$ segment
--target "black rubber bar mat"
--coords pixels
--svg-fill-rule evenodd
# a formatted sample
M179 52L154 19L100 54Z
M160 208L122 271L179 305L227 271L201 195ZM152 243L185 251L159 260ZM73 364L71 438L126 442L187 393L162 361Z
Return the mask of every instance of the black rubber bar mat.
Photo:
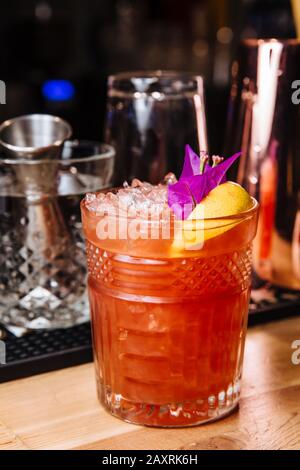
M86 363L92 361L91 335L90 324L86 323L66 329L50 330L38 330L17 338L8 332L3 339L6 347L6 365L0 365L0 383L12 380L72 366Z
M6 348L6 364L0 366L0 383L41 373L60 369L92 361L92 354L90 324L86 323L68 329L35 331L18 338L9 333L5 333L3 340ZM271 285L254 279L254 288L250 304L249 321L250 326L269 321L280 319L300 313L300 292L275 287Z

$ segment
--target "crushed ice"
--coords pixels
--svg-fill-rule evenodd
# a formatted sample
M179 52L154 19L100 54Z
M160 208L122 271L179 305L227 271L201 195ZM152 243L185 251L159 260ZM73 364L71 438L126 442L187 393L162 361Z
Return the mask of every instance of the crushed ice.
M98 213L114 214L122 212L127 212L133 210L141 215L152 213L163 217L164 213L169 214L170 210L167 203L167 184L175 181L175 175L169 173L164 180L164 184L152 185L146 182L142 182L135 178L130 185L126 182L123 185L116 193L111 192L103 193L88 193L85 197L85 205L88 210Z

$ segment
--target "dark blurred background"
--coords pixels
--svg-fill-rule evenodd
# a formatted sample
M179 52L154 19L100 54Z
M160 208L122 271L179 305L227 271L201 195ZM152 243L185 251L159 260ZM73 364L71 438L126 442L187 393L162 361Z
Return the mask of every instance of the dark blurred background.
M0 105L0 120L30 112L49 112L67 118L74 128L74 135L79 138L102 139L105 110L106 77L117 71L145 69L170 69L191 71L204 76L206 80L206 96L210 152L221 152L229 88L230 65L240 38L255 37L293 37L295 33L289 0L188 0L182 1L164 0L1 0L0 51L0 79L7 83L7 105ZM64 82L53 82L48 80L64 80Z

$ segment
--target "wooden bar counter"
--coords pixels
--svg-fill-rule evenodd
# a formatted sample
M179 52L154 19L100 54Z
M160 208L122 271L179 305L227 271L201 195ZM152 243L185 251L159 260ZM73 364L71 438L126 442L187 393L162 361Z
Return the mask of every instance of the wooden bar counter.
M292 363L292 343L296 340L300 340L300 316L250 328L248 332L245 356L242 397L239 410L228 417L211 424L191 428L165 429L150 428L127 424L109 415L97 402L95 387L93 365L88 364L11 382L0 385L0 450L11 449L100 449L109 450L145 449L170 450L231 449L300 449L300 366Z

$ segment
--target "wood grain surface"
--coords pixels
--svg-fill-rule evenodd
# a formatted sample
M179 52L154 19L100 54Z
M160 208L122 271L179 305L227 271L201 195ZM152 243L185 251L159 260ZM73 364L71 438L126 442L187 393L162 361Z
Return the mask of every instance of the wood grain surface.
M199 449L300 449L300 365L294 365L291 360L292 350L291 345L294 340L300 340L300 319L296 317L291 319L259 326L249 329L246 347L242 396L239 410L226 418L211 424L192 428L170 429L147 428L128 424L110 416L99 404L96 397L93 366L89 364L49 373L0 385L0 450L9 449L155 449L169 450L180 449L188 450Z

